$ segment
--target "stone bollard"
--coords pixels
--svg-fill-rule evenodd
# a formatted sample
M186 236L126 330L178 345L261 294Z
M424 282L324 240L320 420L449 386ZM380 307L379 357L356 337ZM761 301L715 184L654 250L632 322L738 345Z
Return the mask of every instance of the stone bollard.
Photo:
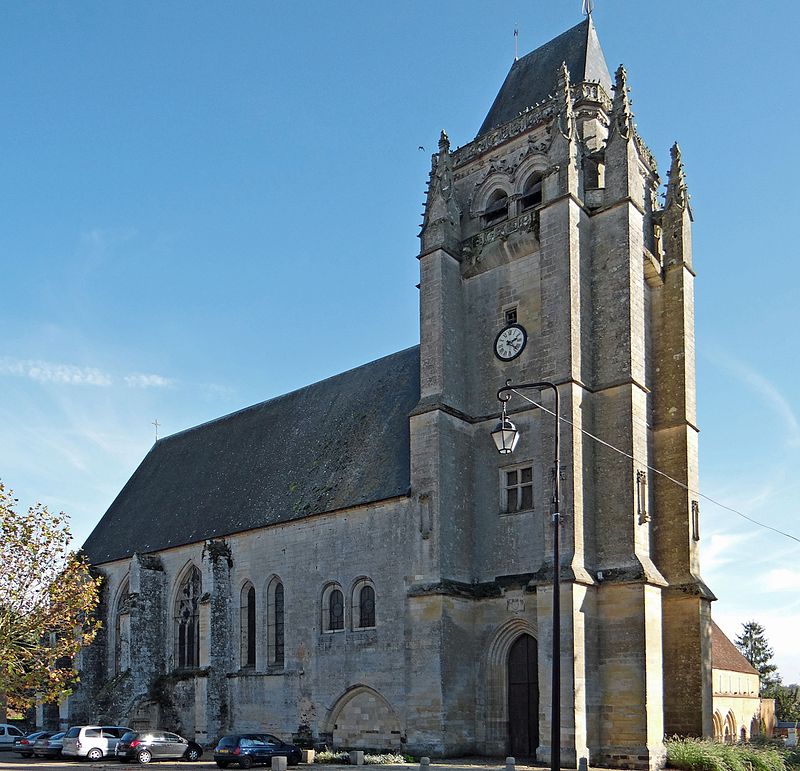
M505 771L515 771L515 758L510 756L505 758Z
M353 750L349 752L350 761L350 765L364 765L364 751Z
M272 771L286 771L287 767L287 756L273 756L271 759L271 767Z
M301 760L304 764L313 764L315 757L315 749L305 749L301 751L302 755Z
M430 757L420 757L419 771L430 771Z

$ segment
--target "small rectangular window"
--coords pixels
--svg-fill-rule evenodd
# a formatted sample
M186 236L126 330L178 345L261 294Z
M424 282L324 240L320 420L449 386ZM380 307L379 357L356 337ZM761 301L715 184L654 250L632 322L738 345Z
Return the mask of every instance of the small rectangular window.
M517 323L517 307L506 309L504 315L506 325L514 324Z
M532 466L528 465L504 471L504 489L503 493L504 503L503 510L508 513L533 509L533 485Z

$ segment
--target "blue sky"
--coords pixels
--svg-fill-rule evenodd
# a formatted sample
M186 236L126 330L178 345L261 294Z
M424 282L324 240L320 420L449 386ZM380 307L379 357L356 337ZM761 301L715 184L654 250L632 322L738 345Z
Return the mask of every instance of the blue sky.
M166 435L418 343L416 239L430 160L442 127L456 146L472 140L512 61L515 24L523 54L580 21L580 0L427 3L85 2L7 2L0 4L0 179L0 476L26 504L39 499L70 514L78 542L84 539L153 443L155 418ZM799 273L793 135L800 119L796 89L798 4L784 0L763 4L597 0L594 17L609 66L627 65L638 127L666 175L669 147L676 138L682 146L694 211L701 492L797 537L800 445L796 303ZM765 625L785 680L799 682L800 544L703 502L703 575L719 597L713 614L730 637L751 617Z

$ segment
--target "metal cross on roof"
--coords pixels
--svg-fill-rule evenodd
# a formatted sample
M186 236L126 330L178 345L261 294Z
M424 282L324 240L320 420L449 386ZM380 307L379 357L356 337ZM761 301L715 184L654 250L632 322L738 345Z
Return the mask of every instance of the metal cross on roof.
M153 426L154 424L155 430L155 440L158 441L158 429L161 425L156 418L152 423Z
M594 8L594 0L582 0L582 13L585 15L591 15Z

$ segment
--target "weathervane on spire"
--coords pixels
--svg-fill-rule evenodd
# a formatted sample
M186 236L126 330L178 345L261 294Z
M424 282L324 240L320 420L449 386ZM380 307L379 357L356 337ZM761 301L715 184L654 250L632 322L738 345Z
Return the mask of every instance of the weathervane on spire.
M514 55L514 61L518 61L518 41L519 35L518 26L515 26L513 34L514 38L514 44L515 48Z
M587 16L591 16L594 8L594 0L582 0L582 14Z

